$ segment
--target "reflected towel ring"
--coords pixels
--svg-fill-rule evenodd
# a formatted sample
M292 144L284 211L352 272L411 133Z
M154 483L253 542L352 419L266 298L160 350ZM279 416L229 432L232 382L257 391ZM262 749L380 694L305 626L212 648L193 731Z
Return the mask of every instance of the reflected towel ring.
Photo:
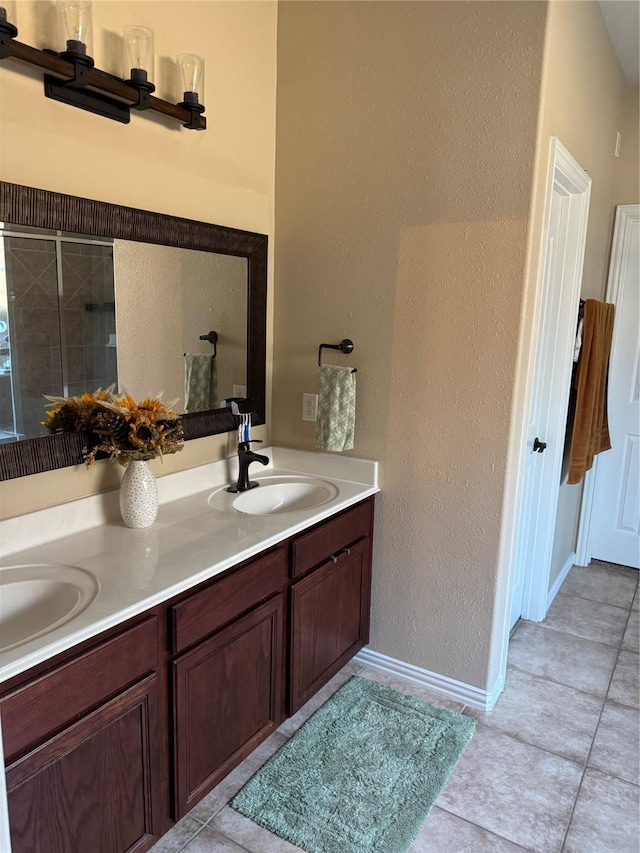
M215 331L211 331L204 335L199 335L199 340L207 341L213 345L214 349L213 358L215 358L217 354L217 347L218 335Z

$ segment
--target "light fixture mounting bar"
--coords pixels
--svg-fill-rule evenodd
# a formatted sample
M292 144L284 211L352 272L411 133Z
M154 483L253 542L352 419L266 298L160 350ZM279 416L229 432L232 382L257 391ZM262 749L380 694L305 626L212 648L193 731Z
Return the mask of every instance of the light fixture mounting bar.
M74 65L52 52L38 49L12 39L10 43L9 52L10 57L40 69L49 77L65 82L74 78ZM92 92L122 104L124 108L136 105L139 99L139 92L120 79L95 68L89 68L86 72L86 85L81 88L87 92ZM149 110L174 119L185 125L192 121L191 112L177 105L154 96L149 96ZM200 116L200 129L206 130L206 117ZM89 107L75 104L85 109Z

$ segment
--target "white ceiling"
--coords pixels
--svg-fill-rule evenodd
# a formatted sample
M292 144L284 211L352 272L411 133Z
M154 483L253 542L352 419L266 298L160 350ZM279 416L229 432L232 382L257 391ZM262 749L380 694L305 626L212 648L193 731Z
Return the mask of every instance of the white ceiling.
M610 37L626 78L629 83L638 85L640 81L640 0L598 0Z

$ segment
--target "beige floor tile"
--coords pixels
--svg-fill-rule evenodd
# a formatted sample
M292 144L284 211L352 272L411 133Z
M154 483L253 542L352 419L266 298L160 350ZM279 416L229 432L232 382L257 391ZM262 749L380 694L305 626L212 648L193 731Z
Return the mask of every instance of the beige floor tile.
M276 731L255 750L199 803L190 811L189 816L194 817L205 823L233 798L240 789L287 740L287 737Z
M638 574L635 570L614 565L607 566L601 565L592 565L588 567L573 566L561 588L562 594L572 594L581 597L628 609L632 603L638 582Z
M522 622L509 646L509 664L513 667L596 696L605 697L618 653L614 648L557 631L549 630L536 623Z
M639 652L640 648L640 643L639 626L640 618L638 613L632 611L629 615L629 619L622 643L622 648L630 651Z
M638 817L639 797L639 789L629 783L606 775L594 770L587 769L579 794L564 848L564 853L638 853L639 823Z
M603 703L602 699L510 667L507 674L506 687L493 710L489 714L468 707L464 712L486 726L580 763L586 761L598 723Z
M228 806L219 812L209 825L222 832L227 836L253 853L300 853L300 848L277 836L250 820L232 808Z
M524 849L479 827L438 808L434 808L417 838L411 847L409 853L519 853Z
M184 849L184 853L246 853L246 849L213 828L205 826Z
M293 716L289 718L279 727L278 732L289 737L295 733L334 693L355 675L359 674L362 669L362 665L352 661L344 667Z
M640 781L640 710L607 701L604 707L589 759L588 766L637 785Z
M619 654L611 684L607 698L617 703L636 708L640 707L640 655L635 652L622 650Z
M351 659L339 672L353 676L357 675L364 669L364 665L355 659Z
M455 712L460 712L464 706L462 702L457 701L444 696L429 688L412 682L391 674L382 672L365 667L360 676L383 684L406 694L443 708L451 710Z
M182 850L187 843L203 826L202 822L194 819L191 815L188 815L180 821L152 847L149 853L177 853Z
M539 853L556 853L560 851L582 774L580 766L573 762L479 725L437 802L437 806L512 842Z
M624 609L599 602L561 593L556 596L541 626L549 630L559 631L596 642L618 647L624 633L628 615L628 607Z

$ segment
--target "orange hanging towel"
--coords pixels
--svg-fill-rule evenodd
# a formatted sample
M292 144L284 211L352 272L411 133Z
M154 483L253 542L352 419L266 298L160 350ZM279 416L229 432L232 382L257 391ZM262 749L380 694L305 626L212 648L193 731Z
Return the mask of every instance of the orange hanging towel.
M568 483L573 484L579 483L585 474L592 466L595 455L611 448L608 426L607 409L607 391L608 369L613 329L614 305L591 299L585 302L584 311L583 340L577 376L577 388L576 407L572 437Z

